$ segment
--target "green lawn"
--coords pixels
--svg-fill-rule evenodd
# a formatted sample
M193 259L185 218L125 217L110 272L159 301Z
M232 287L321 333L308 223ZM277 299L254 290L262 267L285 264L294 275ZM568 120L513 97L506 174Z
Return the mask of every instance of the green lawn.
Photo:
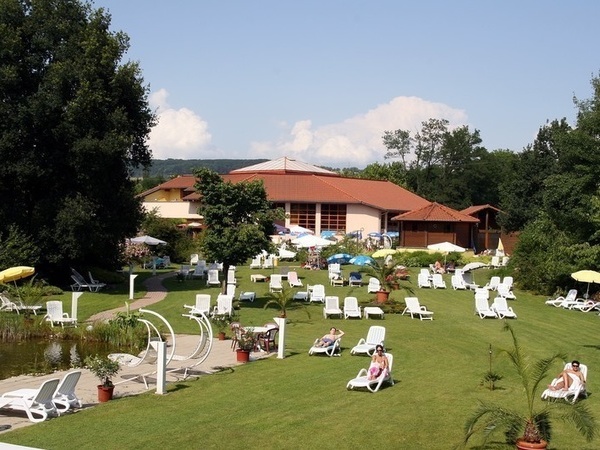
M405 316L387 314L384 320L360 320L322 319L322 306L309 304L310 319L302 309L290 310L285 360L273 357L192 381L169 384L169 395L159 397L151 393L117 400L40 424L2 434L0 441L49 449L76 448L221 448L235 446L247 448L353 448L450 449L460 442L465 419L476 407L479 400L516 405L524 402L516 375L505 359L494 354L493 369L504 377L493 392L480 384L484 374L489 368L489 345L495 350L510 346L510 335L502 330L502 320L482 320L473 314L473 292L465 291L417 289L413 282L414 293L434 314L434 321L421 321ZM595 314L568 311L544 305L544 298L515 290L518 300L510 302L519 318L511 321L525 350L534 357L548 356L558 350L564 351L570 359L579 359L590 367L588 407L600 418L600 411L594 394L600 383L597 373L600 366L599 317ZM385 348L394 355L393 385L375 394L345 390L347 381L368 364L368 357L350 355L350 348L365 336L370 325L384 325L387 331ZM149 308L167 316L177 333L194 332L193 324L181 317L183 303L193 303L195 292L206 291L216 296L217 288L206 289L202 280L178 283L174 278L164 282L169 291L167 299ZM267 284L249 282L249 273L270 273L240 266L237 274L241 290L254 290L259 297L255 303L243 303L240 315L243 325L262 325L278 313L275 309L263 309ZM307 352L315 337L323 335L332 324L347 332L342 341L342 357L308 356ZM598 441L587 444L571 426L556 421L550 449L593 449L599 447ZM112 302L111 294L87 294L79 300L88 315ZM371 300L365 288L331 287L326 284L327 295L355 295L363 304ZM298 270L304 284L326 283L327 271ZM476 279L480 284L494 272L484 269L477 272ZM396 290L391 297L401 299L407 294ZM126 293L121 295L120 305L128 297Z

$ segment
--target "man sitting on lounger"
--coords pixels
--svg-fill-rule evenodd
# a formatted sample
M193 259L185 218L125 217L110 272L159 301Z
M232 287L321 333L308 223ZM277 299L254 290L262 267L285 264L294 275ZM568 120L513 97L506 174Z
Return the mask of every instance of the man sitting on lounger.
M335 327L331 327L329 333L323 336L316 345L318 347L328 347L334 343L337 339L341 338L344 334L345 333L341 330L336 329Z

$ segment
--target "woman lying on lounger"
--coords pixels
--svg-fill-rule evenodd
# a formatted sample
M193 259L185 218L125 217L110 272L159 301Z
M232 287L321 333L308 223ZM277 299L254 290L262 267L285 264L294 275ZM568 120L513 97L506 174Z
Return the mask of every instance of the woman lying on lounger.
M568 390L571 385L576 378L578 378L583 386L585 383L585 379L583 374L580 370L580 365L579 361L575 360L571 364L571 369L566 369L559 374L556 378L562 378L562 380L553 385L548 386L550 390Z
M387 357L385 354L383 346L380 344L376 345L376 350L373 356L368 372L368 379L371 380L377 379L380 376L386 371L388 370L389 364Z
M328 347L334 343L337 339L341 338L344 334L345 333L341 330L336 329L335 327L331 327L329 333L323 336L316 345L318 347Z

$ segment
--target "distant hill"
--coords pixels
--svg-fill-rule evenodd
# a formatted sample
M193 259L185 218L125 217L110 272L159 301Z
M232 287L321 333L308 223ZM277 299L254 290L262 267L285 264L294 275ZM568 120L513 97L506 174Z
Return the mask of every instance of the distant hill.
M192 159L188 160L178 159L168 159L164 160L158 159L152 160L152 166L148 171L144 172L140 169L134 171L133 177L162 177L166 179L176 175L187 174L192 174L195 168L208 168L220 174L226 174L233 170L268 161L268 159L216 159L212 160Z

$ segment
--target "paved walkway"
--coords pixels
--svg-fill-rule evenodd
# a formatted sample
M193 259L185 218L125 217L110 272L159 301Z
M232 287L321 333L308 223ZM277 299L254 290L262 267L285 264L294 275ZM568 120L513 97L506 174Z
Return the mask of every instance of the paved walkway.
M147 289L145 296L135 301L131 302L129 306L131 310L136 310L154 304L166 298L167 292L162 283L163 279L176 276L177 272L170 272L152 277L146 279L143 284ZM114 318L116 313L126 311L126 306L121 307L106 311L101 312L90 317L89 321L102 321Z
M156 390L155 380L151 374L156 370L156 366L151 364L145 364L131 368L124 367L113 380L116 384L115 391L115 397L123 397ZM220 341L215 339L210 354L206 360L194 368L194 374L200 376L212 373L226 367L237 365L236 354L231 348L231 340ZM0 380L0 394L22 388L37 388L46 380L52 378L61 378L69 371L60 371L49 375L39 376L22 375L4 380ZM147 306L162 300L166 297L166 291L162 285L162 280L167 277L174 276L174 272L146 279L145 285L149 290L143 298L132 302L130 309L136 309ZM83 368L81 377L76 389L76 393L83 403L84 408L93 406L97 403L97 390L98 380L88 371ZM29 425L33 425L23 413L0 410L0 437L3 426L8 425L13 429ZM176 354L190 355L198 342L198 335L176 335ZM93 316L93 320L103 320L113 317L116 312L126 310L124 307L103 312ZM168 366L167 370L194 365L194 360L189 361L174 361ZM133 375L149 374L149 391L139 378L131 379ZM167 383L177 380L176 374L168 374ZM259 354L253 355L252 359L264 356Z

